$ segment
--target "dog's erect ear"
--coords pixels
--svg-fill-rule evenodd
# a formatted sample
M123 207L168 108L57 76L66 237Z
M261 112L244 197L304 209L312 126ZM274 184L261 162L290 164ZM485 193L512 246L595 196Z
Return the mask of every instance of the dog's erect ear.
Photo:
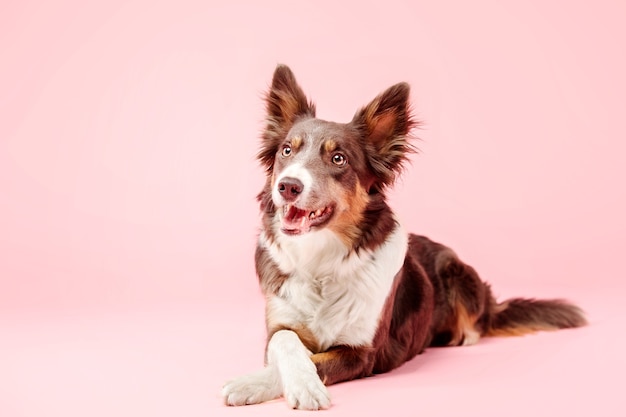
M271 87L267 95L267 114L268 118L272 118L276 123L292 124L297 117L304 115L315 116L315 106L311 103L309 103L303 91L297 83L294 75L290 68L285 65L278 65L274 73Z
M304 116L315 117L315 107L313 103L308 101L303 91L297 83L294 75L290 68L285 65L277 65L273 77L271 86L266 96L267 125L263 134L263 138L262 147L257 157L268 170L272 167L274 157L280 144L297 118Z
M409 153L414 152L414 148L409 142L409 133L418 124L412 117L409 101L410 89L408 83L399 83L389 88L356 113L351 123L360 131L364 139L370 164L378 181L374 184L379 190L393 183L397 174L401 171L403 163L407 160Z

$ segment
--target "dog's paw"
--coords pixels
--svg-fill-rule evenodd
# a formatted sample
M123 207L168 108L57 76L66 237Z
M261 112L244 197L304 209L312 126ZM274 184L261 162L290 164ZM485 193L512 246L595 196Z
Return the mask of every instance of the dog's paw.
M236 406L256 404L278 398L282 393L281 387L275 369L267 367L262 370L257 372L239 377L226 383L223 387L221 392L225 404L231 406Z
M285 399L290 406L295 409L308 410L317 410L329 408L331 403L330 396L326 387L322 382L316 373L302 372L304 373L295 373L286 378L283 384L283 394Z

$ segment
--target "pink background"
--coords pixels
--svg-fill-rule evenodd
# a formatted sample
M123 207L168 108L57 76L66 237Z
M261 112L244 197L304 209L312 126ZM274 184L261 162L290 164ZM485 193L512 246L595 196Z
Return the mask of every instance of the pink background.
M618 1L317 1L212 2L206 1L83 1L60 0L53 2L14 1L0 5L0 416L191 416L292 415L282 400L255 407L227 408L217 394L224 380L261 367L264 346L263 305L252 265L258 218L255 196L264 180L255 159L263 115L262 97L277 62L290 65L307 93L318 103L319 117L348 122L355 110L394 82L410 81L415 112L423 122L420 151L390 198L407 228L448 244L488 280L500 296L568 297L588 311L591 325L583 329L508 339L486 339L472 348L432 349L391 374L330 387L335 406L327 413L339 415L556 415L618 415L623 403L625 290L622 260L626 246L626 123L625 3Z

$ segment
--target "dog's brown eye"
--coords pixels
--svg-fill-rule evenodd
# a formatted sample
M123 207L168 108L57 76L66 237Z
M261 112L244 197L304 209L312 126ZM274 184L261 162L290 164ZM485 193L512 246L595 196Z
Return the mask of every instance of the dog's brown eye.
M337 165L338 166L342 166L346 164L347 163L347 159L346 158L343 154L339 153L337 153L333 155L332 160L333 164Z
M284 146L282 152L282 156L286 157L291 155L292 150L290 146Z

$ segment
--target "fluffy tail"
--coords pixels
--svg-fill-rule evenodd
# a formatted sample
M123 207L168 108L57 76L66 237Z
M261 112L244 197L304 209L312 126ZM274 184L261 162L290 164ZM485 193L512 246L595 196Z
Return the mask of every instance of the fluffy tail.
M542 300L515 298L499 303L492 302L488 322L484 334L488 336L513 336L526 334L541 330L552 330L584 326L587 322L581 309L574 305L562 300Z

